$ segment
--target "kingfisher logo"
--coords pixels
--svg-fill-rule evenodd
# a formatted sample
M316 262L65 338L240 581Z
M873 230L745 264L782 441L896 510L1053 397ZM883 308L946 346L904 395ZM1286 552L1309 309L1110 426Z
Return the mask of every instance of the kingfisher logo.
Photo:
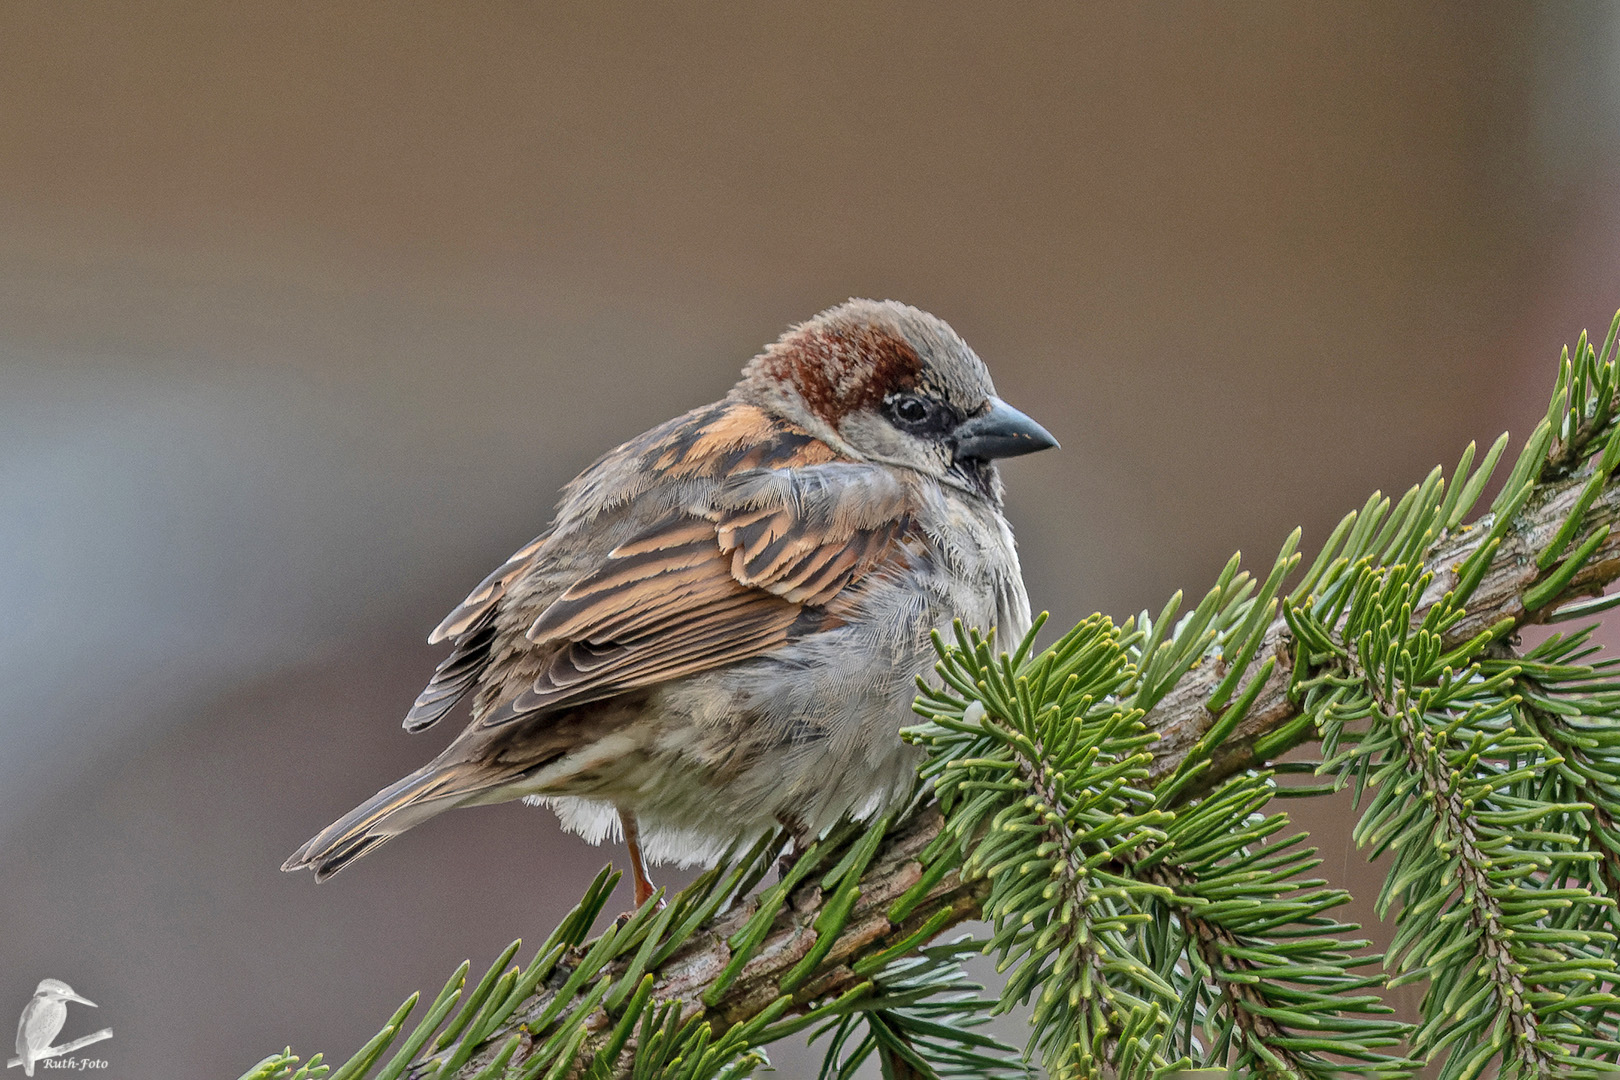
M76 993L63 981L47 978L39 983L32 998L24 1007L19 1020L16 1041L17 1056L7 1062L8 1069L20 1066L27 1077L35 1077L35 1070L68 1069L77 1071L106 1068L108 1063L104 1059L68 1056L85 1047L112 1037L112 1028L105 1028L88 1035L58 1044L56 1040L67 1020L69 1001L96 1008L96 1003Z

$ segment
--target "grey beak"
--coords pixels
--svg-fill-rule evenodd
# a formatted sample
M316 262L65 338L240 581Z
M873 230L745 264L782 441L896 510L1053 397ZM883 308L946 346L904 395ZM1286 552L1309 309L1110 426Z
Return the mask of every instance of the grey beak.
M99 1007L94 1002L75 993L70 993L63 996L68 1000L83 1004L92 1007Z
M1058 447L1058 441L1037 422L998 398L992 397L988 411L970 418L957 427L953 435L955 458L985 460L1017 456Z

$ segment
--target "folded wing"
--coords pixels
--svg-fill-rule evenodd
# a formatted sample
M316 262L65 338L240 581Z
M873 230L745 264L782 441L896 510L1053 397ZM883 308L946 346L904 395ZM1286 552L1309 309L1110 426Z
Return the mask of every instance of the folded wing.
M760 655L798 637L837 625L839 608L866 577L904 558L901 541L911 521L910 491L892 474L866 466L840 463L744 474L722 485L709 511L675 514L610 552L598 568L577 580L534 621L527 635L547 657L534 684L499 714L501 720L604 698Z

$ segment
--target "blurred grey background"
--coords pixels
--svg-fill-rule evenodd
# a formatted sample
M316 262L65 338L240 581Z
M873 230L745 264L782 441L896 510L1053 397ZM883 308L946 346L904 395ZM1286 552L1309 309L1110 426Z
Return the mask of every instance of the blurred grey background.
M464 956L484 965L515 935L536 942L612 852L561 835L549 814L511 806L447 814L323 886L276 867L314 829L438 750L449 730L408 738L396 724L437 660L425 633L487 570L544 526L558 485L610 445L723 392L746 359L787 324L851 295L901 298L945 316L988 360L1004 396L1048 424L1065 449L1006 467L1031 596L1063 626L1097 609L1121 617L1207 583L1236 547L1264 562L1296 523L1311 547L1373 488L1399 489L1507 427L1522 435L1545 405L1558 347L1620 306L1620 9L1612 4L831 4L827 5L7 3L0 6L0 1023L49 975L102 1003L67 1034L113 1025L108 1076L229 1076L282 1045L346 1055L413 989L432 991ZM1372 877L1345 842L1342 806L1293 806L1368 919Z

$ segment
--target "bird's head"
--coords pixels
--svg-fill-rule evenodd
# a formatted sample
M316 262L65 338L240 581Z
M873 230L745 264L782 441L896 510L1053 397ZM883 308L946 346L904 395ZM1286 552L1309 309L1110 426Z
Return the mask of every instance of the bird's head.
M75 993L69 985L59 980L48 978L41 981L36 988L34 997L48 1000L71 1001L94 1007L99 1007L93 1002Z
M997 397L985 364L945 322L919 309L892 301L851 299L791 329L748 364L735 393L799 425L849 457L913 469L953 485L999 501L999 482L991 461L1058 446L1047 430Z

